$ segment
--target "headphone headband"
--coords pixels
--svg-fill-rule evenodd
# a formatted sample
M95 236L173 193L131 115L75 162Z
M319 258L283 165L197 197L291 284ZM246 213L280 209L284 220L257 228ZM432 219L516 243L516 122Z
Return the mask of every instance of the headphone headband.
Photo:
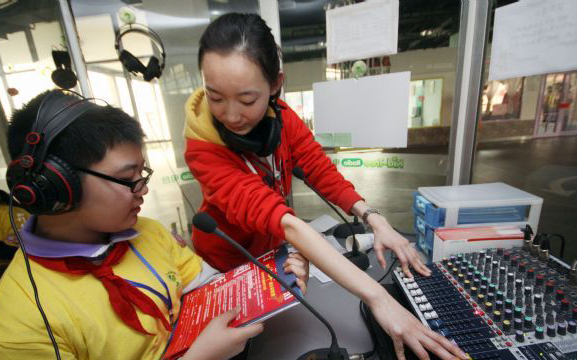
M33 169L36 171L41 167L46 157L49 146L56 136L62 131L71 123L95 105L85 99L82 99L59 92L50 92L43 100L39 108L35 121L31 130L27 136L23 149L22 155L31 155L34 159Z
M165 68L165 62L166 58L165 49L160 37L155 31L148 27L141 24L135 23L133 24L128 24L121 27L115 32L115 48L118 56L120 57L122 51L125 51L121 44L120 40L124 36L129 33L139 33L144 35L150 38L154 43L161 54L162 61L159 66L161 70Z

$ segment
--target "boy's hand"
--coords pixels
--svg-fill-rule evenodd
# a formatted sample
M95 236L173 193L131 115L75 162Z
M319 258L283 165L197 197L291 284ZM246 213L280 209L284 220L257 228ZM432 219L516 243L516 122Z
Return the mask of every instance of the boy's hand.
M305 296L307 288L307 284L309 277L309 264L308 260L299 253L290 253L288 257L283 266L285 273L292 273L297 277L296 282L301 291Z
M229 359L243 350L248 339L257 335L263 331L263 327L262 323L239 328L228 327L228 324L238 315L240 310L237 308L220 315L212 320L202 332L182 358L188 360L224 360Z

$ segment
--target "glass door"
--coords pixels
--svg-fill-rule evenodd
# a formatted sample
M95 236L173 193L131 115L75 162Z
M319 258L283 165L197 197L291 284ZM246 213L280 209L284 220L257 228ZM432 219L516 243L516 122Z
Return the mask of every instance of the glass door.
M577 134L577 113L575 110L575 102L577 95L577 72L570 72L568 73L562 73L550 74L543 76L541 88L541 96L534 129L534 137L540 137Z

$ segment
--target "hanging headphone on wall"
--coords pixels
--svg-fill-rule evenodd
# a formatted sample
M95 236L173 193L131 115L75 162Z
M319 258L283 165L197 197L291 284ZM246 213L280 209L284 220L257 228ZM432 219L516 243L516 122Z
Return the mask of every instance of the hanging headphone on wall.
M55 85L56 85L62 89L70 89L76 86L77 82L77 78L72 70L71 65L71 59L68 51L58 50L52 50L52 56L56 69L51 73L51 78Z
M43 99L33 124L26 136L22 152L19 157L12 161L9 165L6 176L8 185L19 205L32 214L54 215L66 212L75 208L79 202L82 194L80 179L75 170L63 160L48 152L51 142L66 128L88 110L97 106L86 99L64 94L60 91L52 91Z
M119 59L127 71L134 75L141 74L145 81L150 81L155 78L160 78L165 65L166 56L164 46L159 35L151 29L144 25L136 23L132 24L128 24L121 27L115 32L115 48ZM155 56L151 56L146 67L136 56L121 47L121 38L130 33L138 33L146 36L151 39L157 49L161 54L161 61Z
M213 122L223 142L234 151L239 153L246 152L250 152L262 157L267 157L273 153L280 143L281 136L282 122L280 111L280 107L274 98L271 98L269 104L275 114L274 118L265 114L265 116L247 135L239 135L229 130L219 121L213 115Z

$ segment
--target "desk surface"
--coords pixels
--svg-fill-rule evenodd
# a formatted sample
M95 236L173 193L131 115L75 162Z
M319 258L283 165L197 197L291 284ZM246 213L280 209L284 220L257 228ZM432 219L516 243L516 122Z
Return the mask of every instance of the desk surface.
M330 334L324 325L311 313L304 306L300 305L292 308L264 322L265 329L262 334L252 340L248 359L253 360L263 359L293 360L311 350L330 347ZM360 300L334 282L322 284L316 278L310 277L306 299L334 328L340 346L346 348L349 353L363 353L373 350L373 343L359 311ZM367 271L368 275L375 279L382 277L385 272L379 264L373 251L369 255L371 266ZM386 262L391 263L390 253L387 251ZM384 281L390 281L390 276Z

